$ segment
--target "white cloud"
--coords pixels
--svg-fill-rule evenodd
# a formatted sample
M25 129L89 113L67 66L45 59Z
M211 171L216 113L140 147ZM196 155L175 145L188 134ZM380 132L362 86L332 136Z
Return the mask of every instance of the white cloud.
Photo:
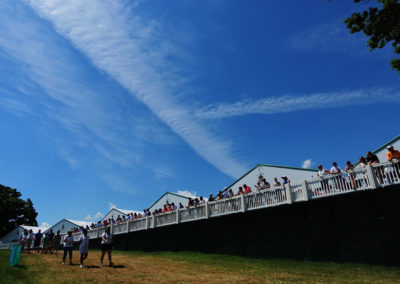
M312 52L319 51L328 52L337 51L352 55L368 54L369 50L365 45L366 39L362 33L350 34L343 21L339 19L333 23L325 24L302 31L298 32L292 36L285 42L285 46L301 52ZM351 52L347 51L351 50Z
M352 91L343 91L311 94L307 95L292 96L272 97L261 99L255 101L247 100L242 101L231 104L210 105L197 111L196 115L201 118L211 119L218 118L238 116L242 116L250 114L270 114L283 113L306 110L330 108L338 108L356 105L364 105L380 103L389 103L393 102L400 103L400 92L395 90L383 88L374 88L372 89L364 89Z
M114 209L112 208L117 208L116 205L111 202L109 202L109 210Z
M105 216L100 212L97 212L96 214L92 216L93 215L88 214L84 219L84 220L91 221L95 221L99 220Z
M178 46L171 44L170 40L160 24L153 20L147 21L135 13L134 9L125 10L123 4L117 1L111 1L107 3L96 1L47 1L33 0L28 2L39 15L53 23L57 31L64 36L78 49L90 58L95 66L108 74L128 90L136 98L143 103L203 158L226 174L236 178L246 170L241 164L232 157L232 151L229 141L219 138L193 117L187 107L180 102L178 98L181 88L187 78L180 75L181 71L178 67L180 58L185 57Z
M312 168L310 167L316 163L314 162L310 159L306 159L308 160L303 161L302 165L302 169L303 168L307 169Z
M154 169L155 175L155 179L157 180L161 179L175 176L175 173L170 169L166 167L157 167Z
M41 225L41 227L49 228L52 226L46 222L42 222Z
M192 192L185 190L180 190L176 192L178 193L176 194L188 197L195 198L197 197L197 192Z

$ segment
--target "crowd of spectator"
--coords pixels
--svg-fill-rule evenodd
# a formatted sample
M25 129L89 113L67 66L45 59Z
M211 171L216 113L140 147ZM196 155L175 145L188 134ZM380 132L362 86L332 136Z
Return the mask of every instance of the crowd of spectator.
M251 193L252 191L251 187L246 184L240 185L236 194L235 194L231 188L226 188L218 192L215 196L211 193L207 200L201 196L198 198L188 198L188 202L186 206L181 203L177 204L166 202L162 208L154 209L152 213L149 209L144 209L143 214L134 212L120 216L120 215L115 219L112 217L105 220L90 224L90 228L92 229L100 227L106 227L111 224L117 224L128 221L142 218L147 216L161 214L185 208L196 207L207 202L212 202L245 194ZM260 174L257 182L254 186L257 191L268 190L274 190L278 188L282 188L285 184L290 184L290 180L287 176L283 175L279 181L277 177L274 177L272 184L268 182L264 176ZM380 162L376 155L369 151L367 152L365 157L360 157L356 167L349 161L346 162L344 172L351 172L355 169L364 167L370 165L376 164ZM333 162L330 170L323 168L323 165L318 165L318 171L317 176L321 177L338 174L344 171L338 166L337 162ZM388 146L387 160L398 163L400 159L400 152L392 147L394 146ZM354 180L354 175L350 174L352 187L355 187ZM74 231L79 232L83 228L73 228ZM322 184L322 187L327 186L326 184ZM88 225L85 229L89 229Z

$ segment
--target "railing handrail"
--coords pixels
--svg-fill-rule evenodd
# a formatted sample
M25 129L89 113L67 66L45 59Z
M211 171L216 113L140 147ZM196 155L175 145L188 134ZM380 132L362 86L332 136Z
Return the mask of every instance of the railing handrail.
M350 192L356 190L374 189L378 187L383 187L392 184L400 184L400 163L388 162L384 162L376 164L338 173L325 175L302 181L297 181L293 183L279 186L274 186L261 190L256 190L246 194L237 195L184 208L178 208L174 210L163 213L154 214L131 220L126 220L117 224L110 224L111 228L114 226L126 225L126 230L118 233L126 233L136 230L130 230L130 223L147 221L145 229L149 229L157 227L156 218L176 214L175 219L167 223L160 224L157 226L163 226L175 224L182 222L194 221L204 218L216 217L224 215L231 214L286 204L324 197L328 197ZM192 218L181 220L179 215L187 213L186 217L196 210L199 211ZM355 180L365 180L361 186L355 184ZM100 230L106 228L103 226L88 230L91 232L96 230ZM385 169L393 167L389 174L385 173ZM297 195L294 201L292 198L296 193ZM310 193L318 190L318 194ZM291 188L296 188L296 192L292 191ZM98 233L96 237L100 237Z

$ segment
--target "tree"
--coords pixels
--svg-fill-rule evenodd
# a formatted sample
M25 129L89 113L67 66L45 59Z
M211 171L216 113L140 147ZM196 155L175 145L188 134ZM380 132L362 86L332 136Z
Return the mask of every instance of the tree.
M0 237L4 235L19 225L23 225L38 226L36 219L38 214L34 208L32 202L28 197L27 201L21 199L21 193L14 189L0 184Z
M352 33L363 31L366 36L369 37L367 44L371 51L377 48L383 48L387 43L392 42L392 45L396 54L400 54L400 5L399 0L377 0L381 7L371 7L361 13L354 13L349 17L344 20L351 34ZM391 61L392 69L396 69L400 75L400 59L394 59ZM367 0L352 0L356 3L364 2Z

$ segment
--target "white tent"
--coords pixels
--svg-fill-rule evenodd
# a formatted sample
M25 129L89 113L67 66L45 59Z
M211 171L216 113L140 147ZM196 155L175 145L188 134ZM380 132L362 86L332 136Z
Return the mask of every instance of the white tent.
M75 228L90 226L91 222L81 221L74 220L68 219L62 219L54 225L49 228L44 232L46 232L50 231L51 228L55 234L59 229L61 234L64 234L68 232L68 230Z
M40 229L42 233L49 228L47 227L38 227L22 225L19 225L18 227L14 229L6 235L0 239L1 244L2 243L6 243L15 242L18 240L19 236L24 230L25 229L29 230L28 231L32 229L33 233L37 233Z

